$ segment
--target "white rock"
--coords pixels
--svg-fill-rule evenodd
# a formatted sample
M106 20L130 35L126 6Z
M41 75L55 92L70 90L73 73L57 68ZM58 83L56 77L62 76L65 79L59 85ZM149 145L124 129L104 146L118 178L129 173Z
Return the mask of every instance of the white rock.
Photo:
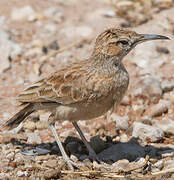
M109 10L104 13L103 14L104 16L109 17L114 17L116 15L115 11L111 10Z
M35 133L26 133L26 134L28 138L27 143L33 144L34 143L40 144L41 142L41 138Z
M0 30L0 55L1 53L0 60L0 74L5 70L9 68L10 66L9 58L12 58L18 54L21 54L22 50L19 45L14 42L10 40L10 38L9 34L2 30Z
M151 102L155 101L161 97L162 95L162 90L159 80L154 77L148 76L146 76L142 78L133 86L136 88L133 88L133 93L135 96L140 95L146 96L150 98Z
M174 104L174 92L170 94L170 101L173 105Z
M169 105L170 107L170 102L166 100L160 100L158 104L153 105L147 109L146 114L150 116L151 117L161 116L162 114L167 112L168 110Z
M37 15L36 13L31 6L26 6L22 8L14 8L12 11L11 16L12 20L24 20L33 21L37 19Z
M164 166L163 159L162 159L158 161L154 164L154 168L155 167L161 170L163 167Z
M116 123L117 128L124 130L128 129L129 126L128 121L129 121L129 117L127 116L118 116L117 114L113 113L110 118L114 120Z
M155 126L163 130L164 132L174 134L174 121L166 117L165 117L161 120L154 120L153 122Z
M7 19L8 21L7 17L3 16L0 16L0 27L4 29L5 26L6 28Z
M138 122L135 122L133 125L133 131L132 136L137 137L143 141L147 142L145 141L155 142L163 138L164 137L164 133L160 128L151 126L150 125L146 125L142 123Z
M165 92L172 91L174 88L174 83L169 81L162 81L161 86L163 90L163 92Z
M26 171L18 171L17 174L17 176L21 177L24 176L28 176L28 172Z
M15 153L13 152L11 152L7 154L6 157L7 159L11 159L14 158Z
M50 112L45 112L39 115L39 120L42 121L48 121L49 115L50 117Z
M128 140L128 136L126 134L122 134L120 138L120 141L123 142L127 142Z
M48 23L50 24L46 24L44 28L46 32L53 33L55 33L57 29L56 25L54 24Z
M63 18L63 14L60 8L56 7L50 7L44 11L44 15L48 17L53 19L54 21L59 23L60 22L61 22Z
M123 170L123 172L126 168L127 166L128 168L129 161L126 159L121 159L123 160L118 160L118 161L112 164L113 169L116 171L117 170L118 171L119 170Z
M174 160L168 160L164 162L164 166L163 170L165 170L169 169L174 168Z

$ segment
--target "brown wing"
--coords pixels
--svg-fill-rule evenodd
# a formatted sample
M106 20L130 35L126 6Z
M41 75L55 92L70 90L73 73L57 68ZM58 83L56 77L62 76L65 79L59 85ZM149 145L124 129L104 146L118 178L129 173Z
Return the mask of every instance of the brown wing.
M86 100L91 101L89 100L93 100L102 96L104 97L108 95L111 91L112 87L112 82L113 82L111 77L100 75L95 71L95 67L91 68L93 69L91 72L87 66L88 64L84 61L79 62L81 63L75 63L70 66L55 73L47 78L43 79L42 80L37 82L25 90L19 95L18 100L18 101L23 103L30 102L55 102L65 104L69 104L79 102Z
M77 64L73 64L73 67L70 67L70 66L65 69L63 69L53 74L47 78L41 80L35 83L31 86L25 90L19 95L17 100L22 103L29 102L56 102L64 104L68 104L73 103L84 100L85 97L81 87L79 87L79 83L80 85L83 78L82 78L85 73L86 75L85 69L76 63Z

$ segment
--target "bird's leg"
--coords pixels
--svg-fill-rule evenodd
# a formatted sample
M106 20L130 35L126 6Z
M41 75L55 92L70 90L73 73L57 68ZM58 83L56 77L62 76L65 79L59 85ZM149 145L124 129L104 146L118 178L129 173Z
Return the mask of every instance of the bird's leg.
M86 139L83 133L79 127L77 123L78 122L72 122L73 125L78 132L82 140L89 152L89 157L90 159L99 161L99 160L96 153L95 152L92 148L91 146Z
M74 169L72 165L72 162L71 161L67 155L61 142L59 138L53 123L51 122L54 122L53 118L54 120L54 116L52 113L49 118L49 124L48 122L49 126L49 127L53 134L55 138L57 143L62 155L68 166L71 170L75 170Z

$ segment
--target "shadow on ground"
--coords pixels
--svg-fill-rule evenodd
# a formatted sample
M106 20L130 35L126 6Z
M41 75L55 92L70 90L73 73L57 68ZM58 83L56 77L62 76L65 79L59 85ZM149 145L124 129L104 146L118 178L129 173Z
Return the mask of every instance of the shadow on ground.
M105 162L110 164L122 159L126 159L130 162L135 161L142 157L144 158L147 154L151 158L161 159L162 154L173 152L174 152L174 148L164 147L160 147L158 148L154 146L150 145L145 146L141 146L138 142L136 138L132 137L129 141L125 143L119 142L106 142L102 140L99 136L95 136L91 138L90 143L93 149L94 149L98 156L101 161ZM48 153L52 154L61 155L58 147L56 143L57 142L50 143L32 144L28 144L24 142L22 142L14 138L11 143L21 149L21 153L25 155L34 156L42 155ZM69 155L73 154L74 155L80 160L85 160L83 159L88 158L88 152L83 143L79 138L71 136L68 136L64 142L63 143L64 146L68 154Z

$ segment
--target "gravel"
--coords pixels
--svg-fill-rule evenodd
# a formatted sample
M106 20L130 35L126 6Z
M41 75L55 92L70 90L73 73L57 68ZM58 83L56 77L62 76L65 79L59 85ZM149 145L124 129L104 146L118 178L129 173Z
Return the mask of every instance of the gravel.
M70 62L86 58L91 54L96 35L100 33L108 27L132 27L139 33L146 33L166 35L172 39L174 4L172 0L142 1L140 4L137 0L127 1L120 0L114 1L91 1L70 0L66 1L61 0L39 1L39 5L34 0L24 1L14 0L16 1L0 1L0 51L1 55L0 60L0 123L7 119L18 110L10 100L31 83L53 72L58 70ZM115 108L113 113L109 119L104 116L88 121L80 121L79 124L87 139L98 154L101 160L106 161L99 164L95 160L93 163L88 160L88 151L82 142L69 121L56 122L56 129L67 152L71 159L78 164L84 163L86 165L75 171L91 171L99 170L106 173L109 176L116 176L134 179L174 179L173 172L167 173L164 171L170 171L174 163L173 126L174 118L173 114L174 110L174 88L173 73L174 65L173 61L174 51L174 44L170 41L154 41L139 45L125 58L123 62L130 75L130 82L128 91L121 104ZM0 179L88 179L114 179L109 177L104 177L100 174L96 173L92 174L79 175L61 173L64 170L68 170L53 136L47 125L47 121L50 113L40 111L35 114L30 116L26 121L14 130L7 132L0 132ZM59 49L64 51L53 57L48 58L51 53ZM146 155L149 155L150 159L145 167L141 167L145 163ZM127 171L138 167L138 169L127 173L123 173L119 171ZM83 39L85 39L81 44L77 46L73 44ZM110 174L112 170L120 172L118 173ZM136 140L131 136L136 136Z

